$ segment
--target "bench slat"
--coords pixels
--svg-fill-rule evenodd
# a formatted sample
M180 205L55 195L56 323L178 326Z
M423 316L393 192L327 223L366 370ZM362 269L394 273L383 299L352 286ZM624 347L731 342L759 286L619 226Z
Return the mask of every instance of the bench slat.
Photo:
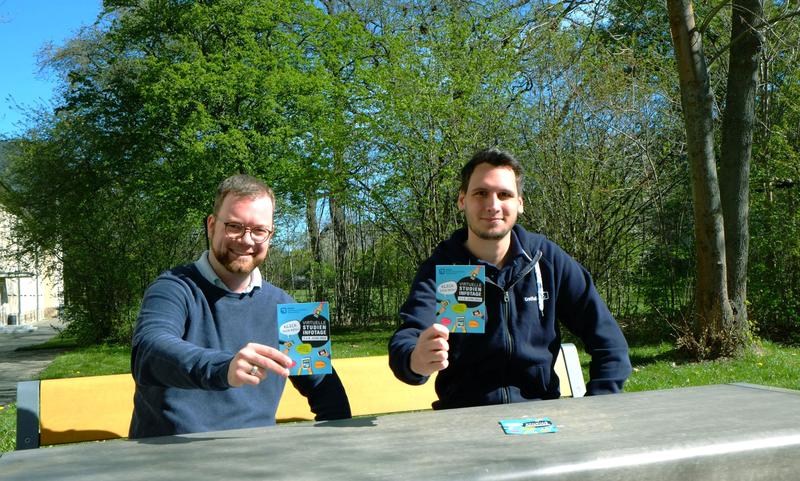
M122 437L127 437L133 410L133 396L135 384L130 374L111 375L45 380L40 385L40 407L41 444L45 445L94 440L112 439Z
M432 404L437 398L434 387L435 374L423 386L410 386L396 379L389 368L388 355L356 358L333 359L333 364L347 392L353 416L367 415L430 409ZM313 420L314 417L305 398L287 384L280 402L276 416L279 422L306 420Z

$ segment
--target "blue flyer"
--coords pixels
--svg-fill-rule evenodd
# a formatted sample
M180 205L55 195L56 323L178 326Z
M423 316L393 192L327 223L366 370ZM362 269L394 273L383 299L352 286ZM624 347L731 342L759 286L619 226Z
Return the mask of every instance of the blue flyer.
M331 352L329 307L327 302L309 302L307 303L279 304L277 308L277 315L279 334L279 349L293 360L295 364L290 370L290 376L332 373L331 364Z
M436 265L436 322L445 326L451 333L484 333L486 321L485 294L485 269L483 265Z
M521 435L547 433L554 433L558 431L557 427L549 418L545 417L546 418L527 418L498 421L507 435Z

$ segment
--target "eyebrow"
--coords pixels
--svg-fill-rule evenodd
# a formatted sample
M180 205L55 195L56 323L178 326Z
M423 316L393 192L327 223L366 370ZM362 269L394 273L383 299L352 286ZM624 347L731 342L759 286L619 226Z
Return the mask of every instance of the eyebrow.
M271 230L272 226L267 225L263 224L259 224L251 225L253 224L248 224L238 221L229 220L222 223L225 224L236 224L247 227L252 228L250 229L257 228L263 228L269 230Z
M494 189L487 187L483 186L479 186L470 190L468 193L474 193L490 191L496 192L501 194L505 194L518 195L514 190L504 188L498 189Z

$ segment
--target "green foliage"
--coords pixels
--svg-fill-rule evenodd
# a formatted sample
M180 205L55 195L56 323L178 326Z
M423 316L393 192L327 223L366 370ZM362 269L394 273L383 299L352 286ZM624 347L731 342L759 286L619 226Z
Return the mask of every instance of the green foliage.
M375 226L365 222L357 225L348 225L349 229L357 234L359 245L351 251L350 266L347 275L354 288L347 308L353 316L349 325L360 328L367 328L371 325L395 321L400 306L408 294L408 289L414 274L414 269L398 250L397 244L382 236ZM309 284L313 267L309 250L290 248L282 242L271 247L269 259L265 264L264 272L269 281L282 286L299 302L316 300ZM334 269L333 244L329 235L323 233L322 244L323 257L322 272L317 280L321 285L321 299L329 300L332 306L341 300L333 295L336 276L342 274ZM332 311L332 325L336 328L346 325Z
M612 32L618 27L602 18L594 19L601 23L600 34L594 37L592 24L576 22L573 27L539 35L543 53L524 64L528 77L534 80L531 91L515 106L521 155L526 167L526 208L523 224L550 237L589 269L614 313L623 318L642 312L642 301L646 301L645 311L661 308L648 302L654 292L660 301L666 293L680 291L687 272L675 272L673 265L660 274L650 268L659 260L682 255L682 243L691 241L691 230L685 231L685 218L680 217L687 205L683 185L687 181L684 161L679 154L681 121L670 105L676 91L664 71L670 62L656 49L642 48L641 40L635 32ZM667 236L678 242L667 246L671 253L660 257ZM680 218L684 222L677 231L669 231L668 223L677 223Z
M410 6L404 3L389 2L375 15L380 21L376 28L376 37L384 53L374 70L375 96L375 113L368 118L374 139L364 186L364 202L380 226L390 234L404 255L415 265L428 256L436 244L448 236L460 224L456 204L459 169L476 149L507 141L510 127L509 108L524 87L515 78L519 59L528 54L531 47L509 36L533 22L535 18L526 18L521 8L504 5L483 6L475 4L437 4L435 9L423 4Z
M655 242L647 243L637 276L636 288L650 312L662 315L677 315L689 302L693 295L694 281L694 241L692 233L693 224L689 200L691 196L687 182L678 185L673 193L658 201L655 215L646 225Z
M750 262L748 276L748 311L760 335L770 339L800 345L800 251L800 137L800 73L796 67L800 54L795 50L778 50L765 59L769 74L759 92L757 111L760 125L754 139L751 181L751 229ZM796 22L776 24L768 33L767 39L781 45L795 41L800 37ZM770 17L781 13L779 6L767 4Z
M347 323L361 326L394 320L416 266L462 222L456 207L459 169L475 149L496 145L518 154L526 172L524 226L553 238L590 270L617 318L660 325L691 302L694 263L687 167L669 29L662 3L649 0L615 0L601 4L532 2L306 2L298 0L194 1L106 1L102 20L53 52L48 65L64 80L57 111L37 113L28 134L7 144L0 201L21 220L17 230L27 250L55 254L63 263L65 310L72 334L82 343L127 339L144 289L163 269L193 260L204 247L203 220L210 210L214 186L229 173L246 172L262 177L278 191L278 233L263 274L280 288L329 299ZM765 188L777 179L798 179L797 53L784 48L798 38L796 23L783 22L767 30L766 75L758 98L761 130L754 140L751 285L751 312L764 336L790 340L797 330L797 190ZM703 40L710 52L725 44L729 18L726 8L712 17L713 5L696 4L699 19L708 21ZM319 249L313 252L302 214L307 210L319 221ZM724 78L725 51L713 65L715 78ZM724 82L714 81L715 98L723 99ZM770 17L787 6L769 1Z
M63 263L65 314L72 333L83 343L127 339L143 290L163 269L194 259L203 244L202 220L210 209L214 188L223 177L241 171L261 177L281 192L305 192L304 168L297 168L291 148L318 113L327 93L321 87L329 71L317 61L323 48L335 43L339 23L327 21L319 10L298 1L254 2L142 2L108 13L106 28L83 33L54 54L49 65L69 81L55 117L45 117L22 139L14 143L8 173L11 190L2 201L22 220L18 231L26 246L56 255Z
M800 232L800 186L793 184L778 187L768 182L754 189L751 223L752 229L751 247L748 292L750 317L754 320L761 335L768 338L800 345L800 236L788 234ZM796 167L791 177L777 177L777 179L797 179L800 169Z

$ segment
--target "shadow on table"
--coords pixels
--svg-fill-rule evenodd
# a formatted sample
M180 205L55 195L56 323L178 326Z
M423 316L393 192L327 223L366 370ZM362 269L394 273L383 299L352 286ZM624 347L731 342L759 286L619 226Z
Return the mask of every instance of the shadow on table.
M362 416L354 418L342 420L328 421L315 422L314 427L372 427L377 426L377 416Z
M140 444L149 445L163 445L186 444L200 442L217 441L224 438L229 438L229 436L220 436L216 437L212 436L204 437L199 437L195 436L191 437L186 437L178 435L174 436L169 436L146 438L131 439L130 441Z
M200 436L194 435L190 437L178 435L174 436L169 436L146 438L132 439L131 441L141 444L152 445L185 444L199 442L216 441L224 438L228 439L233 438L229 435L219 436ZM364 416L350 419L326 421L322 421L311 424L311 427L343 428L364 427L373 427L377 426L377 416Z

